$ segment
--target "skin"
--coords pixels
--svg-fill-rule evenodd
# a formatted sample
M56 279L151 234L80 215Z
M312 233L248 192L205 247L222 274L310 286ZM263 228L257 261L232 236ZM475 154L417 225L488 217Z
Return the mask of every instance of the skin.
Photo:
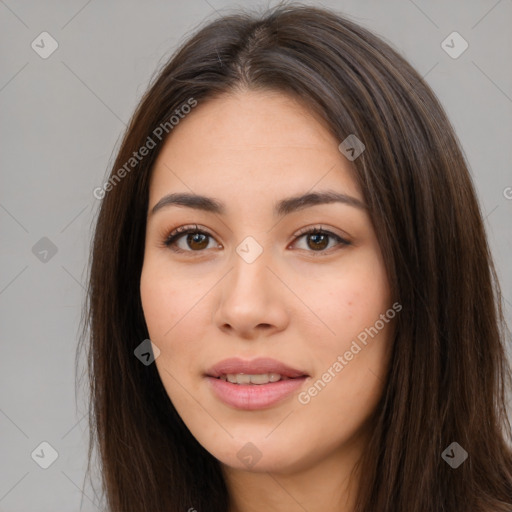
M221 463L231 498L230 512L265 510L352 511L359 474L353 468L369 438L369 419L383 391L392 338L392 322L387 323L307 404L300 404L297 393L266 409L254 411L238 410L221 402L212 392L204 374L214 364L228 357L271 357L310 375L299 391L306 391L349 349L356 336L376 322L392 305L387 277L377 239L367 209L340 203L323 204L299 210L280 218L273 215L274 203L284 198L315 191L333 190L364 201L353 175L352 163L338 150L339 141L331 135L323 123L301 103L281 93L242 90L200 104L176 126L160 152L151 177L144 261L140 284L141 299L151 341L161 350L155 363L169 397L192 434ZM173 204L150 215L153 206L167 193L190 192L213 197L226 204L225 216ZM162 243L173 229L192 224L212 235L204 241L188 242L186 233L175 243L185 252L177 253ZM301 228L320 227L350 241L350 245L339 244L332 236L318 249L310 235L296 236ZM249 264L235 250L247 236L252 236L264 251ZM250 441L262 456L251 468L236 455Z

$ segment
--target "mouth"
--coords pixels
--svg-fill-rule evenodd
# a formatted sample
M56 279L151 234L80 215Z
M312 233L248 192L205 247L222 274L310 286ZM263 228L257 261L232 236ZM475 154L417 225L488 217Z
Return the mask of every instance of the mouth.
M233 384L244 385L251 384L260 385L264 385L270 383L278 382L282 380L288 380L291 378L277 373L251 374L238 373L236 374L223 374L217 378L221 380L229 382Z
M274 359L262 358L247 361L237 358L232 358L220 362L208 370L205 375L215 396L225 404L237 409L252 410L268 408L282 401L300 388L309 376L306 372L288 366Z
M264 384L281 380L303 377L308 376L306 372L289 366L277 360L269 358L259 358L247 361L239 358L230 358L219 362L209 369L206 373L207 376L215 378L221 378L233 383L244 384ZM253 382L250 381L254 378Z

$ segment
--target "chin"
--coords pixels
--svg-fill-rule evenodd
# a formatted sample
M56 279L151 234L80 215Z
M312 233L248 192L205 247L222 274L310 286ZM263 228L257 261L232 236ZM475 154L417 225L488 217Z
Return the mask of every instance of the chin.
M236 436L223 446L213 443L206 443L202 445L223 465L236 470L258 473L272 472L284 474L298 471L307 465L307 461L314 458L314 450L310 453L297 453L297 446L305 444L292 441L289 436L283 436L265 439L268 434L268 429L253 436L247 435L242 437Z

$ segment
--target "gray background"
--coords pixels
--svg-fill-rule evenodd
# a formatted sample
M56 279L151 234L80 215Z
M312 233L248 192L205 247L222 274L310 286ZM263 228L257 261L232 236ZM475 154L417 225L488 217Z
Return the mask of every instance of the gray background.
M99 205L91 191L102 185L126 124L154 71L193 30L207 18L213 19L233 6L265 7L266 2L233 2L218 0L158 1L30 1L0 0L1 69L0 74L0 130L1 164L0 221L2 229L0 291L1 356L0 361L0 512L77 510L98 511L98 502L89 484L84 485L87 438L86 404L83 391L75 397L74 361L93 219ZM335 8L383 37L404 55L427 80L444 105L463 146L476 185L504 294L507 320L512 316L512 270L510 266L512 191L512 89L512 0L436 1L417 0L371 1L333 0L315 4ZM455 30L470 44L467 50L455 60L446 53L440 43ZM48 469L42 469L30 455L45 440L58 452L58 457ZM45 30L58 42L58 49L45 60L30 45ZM58 252L41 253L48 241L38 242L47 236Z

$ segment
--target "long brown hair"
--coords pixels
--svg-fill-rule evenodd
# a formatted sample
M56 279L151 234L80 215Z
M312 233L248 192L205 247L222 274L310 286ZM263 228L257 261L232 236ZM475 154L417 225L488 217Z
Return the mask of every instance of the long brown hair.
M143 261L149 178L155 159L172 128L171 117L185 105L198 104L237 89L280 91L300 99L319 115L340 142L352 133L362 140L367 149L353 163L383 254L393 297L398 297L403 308L397 320L391 363L382 399L375 412L372 438L360 461L361 479L356 512L415 512L506 511L512 506L512 479L511 430L506 409L506 393L511 383L504 347L508 333L503 319L501 296L473 184L459 143L440 103L425 81L393 48L365 29L333 11L299 4L283 4L260 14L238 11L209 22L187 40L157 74L128 126L102 198L94 235L82 344L86 339L90 397L90 430L89 463L95 446L99 449L103 489L111 512L200 511L227 512L229 497L218 461L197 442L172 406L154 364L144 366L133 354L137 346L149 337L141 306L139 283ZM469 455L456 469L442 455L455 441ZM148 146L149 153L135 162L131 158L143 145Z

